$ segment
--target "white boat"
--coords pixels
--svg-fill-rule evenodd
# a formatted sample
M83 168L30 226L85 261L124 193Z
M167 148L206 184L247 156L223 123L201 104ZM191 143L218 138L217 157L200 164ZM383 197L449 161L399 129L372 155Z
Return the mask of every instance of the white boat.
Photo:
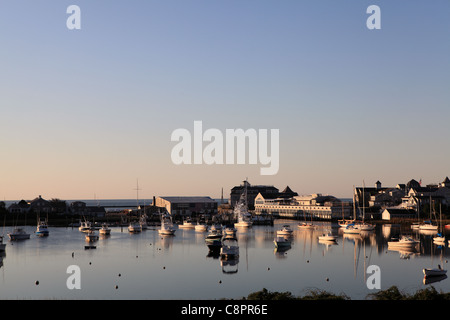
M338 236L333 235L330 233L326 234L323 234L317 238L321 241L336 241L337 237Z
M439 221L440 229L440 233L437 234L437 236L433 238L433 242L439 245L445 245L445 236L442 232L442 211L440 207L440 223Z
M222 231L223 228L222 225L214 224L212 226L211 224L210 231L214 232L212 231Z
M202 232L206 232L208 229L207 225L205 224L199 223L195 225L195 231Z
M361 231L358 227L357 225L351 224L349 225L345 228L344 228L343 232L347 234L357 234L361 233Z
M425 221L424 223L419 226L419 230L432 231L436 231L438 230L438 226L431 223L431 221Z
M299 223L298 226L298 228L303 229L314 229L317 227L311 223L302 222L304 223Z
M290 227L289 225L284 225L281 230L277 230L277 236L292 236L293 232L293 231Z
M102 224L102 226L99 230L99 233L102 235L110 235L111 231L111 229L106 225L108 224Z
M9 238L13 241L16 240L21 240L30 239L30 234L26 233L26 231L22 228L16 228L10 233L8 233Z
M348 226L350 224L352 224L356 221L352 220L348 220L342 219L344 220L339 220L338 223L339 226L344 228Z
M359 224L356 226L358 227L360 231L373 231L375 228L375 226L371 224L363 223Z
M43 220L38 220L37 228L35 234L40 237L48 236L49 234L48 225L46 220L42 221Z
M6 244L3 243L3 236L0 236L0 252L4 252L6 248Z
M441 269L443 268L439 265L438 264L438 268L424 268L423 271L425 277L434 277L446 275L447 271L448 270Z
M395 241L388 241L388 247L395 248L414 248L420 242L408 236L402 236L399 240Z
M158 232L161 235L174 235L176 230L172 223L171 216L167 213L166 213L161 216L161 226Z
M274 239L274 242L276 249L287 248L291 247L291 242L289 238L288 237L278 236Z
M128 227L128 231L131 233L139 233L143 230L141 230L141 225L138 223L130 223Z
M92 226L92 223L90 221L86 221L82 222L80 220L80 224L79 231L83 232L87 232L91 230Z
M235 259L239 258L239 247L237 243L237 239L234 237L224 237L222 240L222 246L220 250L220 255L222 259L226 260Z
M188 219L183 222L183 224L179 225L179 228L188 229L193 229L195 228L195 224L190 220Z
M93 242L98 240L99 238L99 237L95 231L94 230L90 230L86 232L85 238L87 242Z
M248 211L247 196L247 181L245 181L245 186L244 191L241 195L239 202L236 203L234 209L234 215L237 219L237 222L233 225L236 227L248 228L252 226L252 222L251 213L250 215Z

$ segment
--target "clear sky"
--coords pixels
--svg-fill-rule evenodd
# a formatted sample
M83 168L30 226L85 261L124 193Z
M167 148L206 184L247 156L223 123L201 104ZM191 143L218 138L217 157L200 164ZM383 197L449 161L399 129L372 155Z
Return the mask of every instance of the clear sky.
M31 199L35 197L71 199L106 198L134 198L137 178L141 189L140 197L150 198L155 195L206 195L219 198L222 187L227 198L232 187L248 177L250 183L274 185L282 190L287 184L300 194L321 193L344 197L351 196L353 185L373 185L378 179L386 186L422 179L423 183L438 183L450 174L450 0L400 0L395 1L333 0L128 0L65 1L47 0L1 0L0 8L0 198L8 200ZM260 176L260 165L173 165L170 155L175 143L170 141L171 132L180 127L193 132L194 120L202 120L204 129L280 129L280 167L277 175ZM68 30L66 8L73 3L81 8L81 30ZM381 8L381 30L368 30L366 8L374 4Z

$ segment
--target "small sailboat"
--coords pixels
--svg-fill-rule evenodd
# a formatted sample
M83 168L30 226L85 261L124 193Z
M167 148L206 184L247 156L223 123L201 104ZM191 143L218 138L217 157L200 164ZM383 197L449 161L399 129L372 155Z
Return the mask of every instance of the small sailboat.
M23 228L17 227L19 228L15 228L12 232L8 233L8 235L11 241L20 240L30 239L30 234L28 234Z
M135 223L131 222L130 223L128 227L128 231L131 233L140 233L142 231L141 226L139 223Z
M425 277L436 277L446 275L447 271L448 270L442 269L443 268L439 265L438 264L438 268L425 268L423 269L423 273Z
M436 244L441 245L445 245L445 236L442 232L442 215L441 204L440 207L440 232L433 238L433 242Z
M183 221L183 224L179 225L179 228L186 229L193 229L195 228L195 224L189 219L187 219Z
M361 230L357 225L353 224L349 224L346 228L344 228L343 232L347 234L357 234L361 233Z
M318 238L319 241L335 241L337 240L337 236L330 234L332 233L326 233L328 234L323 234L320 236Z

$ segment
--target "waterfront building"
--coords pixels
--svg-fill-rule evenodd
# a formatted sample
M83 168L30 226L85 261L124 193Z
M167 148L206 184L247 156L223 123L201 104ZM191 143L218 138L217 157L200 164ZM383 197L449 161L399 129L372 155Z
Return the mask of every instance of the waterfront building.
M445 205L450 204L450 180L447 176L442 183L436 184L430 184L426 186L422 186L422 180L419 181L412 179L405 184L398 184L394 187L382 187L381 182L377 181L374 187L356 187L354 192L355 200L360 208L364 207L366 208L377 207L381 211L387 208L398 207L398 208L419 210L425 204L429 205L431 201Z
M416 210L411 209L393 208L388 208L384 209L381 215L382 219L385 220L390 220L393 218L416 218L417 214Z
M273 186L265 185L251 185L246 179L241 185L233 187L230 194L230 204L234 209L235 204L239 202L241 195L244 191L245 188L247 188L247 201L249 209L252 210L254 209L254 203L255 199L258 194L262 194L266 198L274 198L278 197L279 189Z
M348 218L352 217L353 213L353 207L351 202L344 202L331 195L314 194L303 196L294 196L290 198L284 198L282 197L266 199L262 194L258 194L254 203L256 215L269 214L276 218L312 219L321 219L326 220L335 219L339 219L343 217Z
M46 214L51 213L53 208L50 202L42 198L40 194L39 196L30 202L30 210L35 213L40 214Z
M254 202L257 195L260 194L266 199L285 198L291 198L298 195L298 193L291 190L291 189L288 185L281 193L278 188L270 185L251 185L248 181L244 181L240 186L236 186L231 189L230 198L230 204L232 208L239 200L245 188L247 188L247 201L249 210L254 210Z
M27 213L30 209L30 205L27 201L23 200L22 200L17 203L12 203L8 208L8 212L12 213L13 214Z
M177 215L190 216L193 214L207 214L212 215L217 214L218 210L218 203L210 197L204 196L193 196L195 197L183 196L178 197L176 196L165 196L161 197L156 197L155 204L157 207L164 208L169 214L173 215Z

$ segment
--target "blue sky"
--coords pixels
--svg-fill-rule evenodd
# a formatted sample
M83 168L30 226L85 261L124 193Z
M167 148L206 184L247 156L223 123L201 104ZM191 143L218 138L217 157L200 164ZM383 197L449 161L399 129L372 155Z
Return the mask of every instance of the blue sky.
M49 198L134 198L136 178L140 181L143 198L158 195L202 195L219 196L223 186L226 196L229 189L247 177L251 183L274 185L281 189L288 185L300 194L327 193L339 196L350 196L353 185L373 185L377 179L385 185L404 183L413 178L429 183L440 182L449 174L450 64L450 2L444 0L424 1L302 1L296 0L172 1L5 1L0 2L0 85L1 105L0 145L3 155L0 170L0 197L7 199L32 198L39 194ZM171 132L179 127L193 131L194 120L202 120L204 128L249 128L280 129L280 170L276 176L260 176L259 165L174 165L171 161ZM373 3L381 8L381 30L366 29L367 7ZM81 30L66 29L67 6L77 4L81 10Z

